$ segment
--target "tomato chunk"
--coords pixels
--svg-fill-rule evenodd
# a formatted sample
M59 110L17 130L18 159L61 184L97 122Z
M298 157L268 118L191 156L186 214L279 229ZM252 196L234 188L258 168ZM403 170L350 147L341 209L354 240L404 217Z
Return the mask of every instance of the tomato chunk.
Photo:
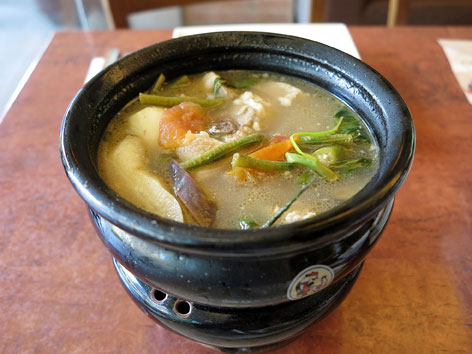
M204 130L206 121L204 109L200 105L190 102L183 102L164 111L159 126L159 144L166 148L175 148L183 145L187 131L191 131L193 133Z

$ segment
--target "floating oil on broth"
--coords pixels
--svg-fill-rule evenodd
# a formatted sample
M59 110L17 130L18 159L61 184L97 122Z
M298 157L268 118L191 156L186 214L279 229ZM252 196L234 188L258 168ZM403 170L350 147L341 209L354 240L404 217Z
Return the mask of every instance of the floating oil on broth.
M175 177L170 166L172 160L181 163L215 147L254 134L264 134L263 145L270 145L288 139L292 134L302 132L321 132L334 129L341 118L333 116L342 108L345 116L355 117L360 124L360 118L336 98L320 88L297 79L275 74L243 71L216 72L206 73L177 79L164 84L155 94L165 97L197 98L207 100L224 100L225 104L201 109L186 103L185 108L176 110L178 123L162 120L172 109L142 103L137 99L126 106L112 121L106 131L100 145L98 157L99 172L106 183L120 195L138 206L161 216L191 223L198 223L183 200L174 193ZM261 148L261 143L245 146L203 166L187 171L200 189L199 193L216 205L216 212L210 226L221 228L238 228L240 220L249 220L255 225L261 225L290 200L310 176L318 176L312 186L305 191L275 223L274 225L292 222L320 214L346 201L363 188L375 173L378 164L377 149L374 140L363 125L351 136L356 137L360 130L366 135L370 143L360 139L354 143L336 143L342 153L342 161L353 161L359 158L370 163L345 173L337 169L338 180L330 181L306 166L298 164L288 171L274 172L264 172L231 167L233 153L247 155ZM195 119L203 109L205 124L204 133L197 131L182 133L177 148L164 148L160 142L159 132L162 124L178 125L185 119ZM297 143L304 153L313 155L317 149L334 144L309 145ZM123 155L117 154L125 139L136 150L134 155L125 151ZM157 187L161 200L150 200L149 193L154 193ZM131 177L122 177L126 170L131 170ZM134 157L140 161L131 168ZM142 171L147 171L145 179L141 181ZM327 167L340 168L333 164L325 163ZM137 143L141 148L136 148L131 143ZM336 130L330 137L341 133ZM293 148L290 153L298 154ZM153 189L149 192L149 182ZM139 200L139 195L143 197L144 201Z

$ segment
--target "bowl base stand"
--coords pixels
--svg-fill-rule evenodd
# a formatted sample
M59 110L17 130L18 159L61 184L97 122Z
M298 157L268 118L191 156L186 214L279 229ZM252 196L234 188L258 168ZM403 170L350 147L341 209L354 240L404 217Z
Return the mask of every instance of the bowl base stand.
M163 326L183 336L194 340L205 346L213 348L226 353L258 353L276 348L287 344L295 339L308 327L323 318L342 302L356 281L362 267L362 263L342 279L315 294L302 299L263 307L239 308L217 307L189 302L153 288L130 272L113 257L115 268L123 286L134 301L147 315Z

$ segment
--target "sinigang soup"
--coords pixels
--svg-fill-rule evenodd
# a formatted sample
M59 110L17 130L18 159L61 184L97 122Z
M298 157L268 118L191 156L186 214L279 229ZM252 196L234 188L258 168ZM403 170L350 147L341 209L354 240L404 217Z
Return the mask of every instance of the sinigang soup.
M160 216L182 222L220 228L253 228L290 223L315 216L346 201L363 188L376 171L378 160L376 145L360 118L340 101L324 90L300 80L276 74L236 70L184 76L168 82L162 73L152 88L124 107L110 123L100 142L98 158L99 173L110 188L136 206Z

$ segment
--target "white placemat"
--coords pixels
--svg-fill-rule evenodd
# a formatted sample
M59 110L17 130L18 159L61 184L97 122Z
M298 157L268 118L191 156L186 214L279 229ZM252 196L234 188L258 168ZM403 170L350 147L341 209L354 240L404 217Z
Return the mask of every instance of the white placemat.
M341 23L318 23L316 24L247 24L225 25L198 26L176 27L173 32L173 37L175 38L194 34L224 31L253 31L277 33L296 36L316 41L338 49L360 59L359 53L346 25Z
M438 42L442 47L447 57L453 72L459 84L470 104L472 104L472 40L444 39L439 39Z

